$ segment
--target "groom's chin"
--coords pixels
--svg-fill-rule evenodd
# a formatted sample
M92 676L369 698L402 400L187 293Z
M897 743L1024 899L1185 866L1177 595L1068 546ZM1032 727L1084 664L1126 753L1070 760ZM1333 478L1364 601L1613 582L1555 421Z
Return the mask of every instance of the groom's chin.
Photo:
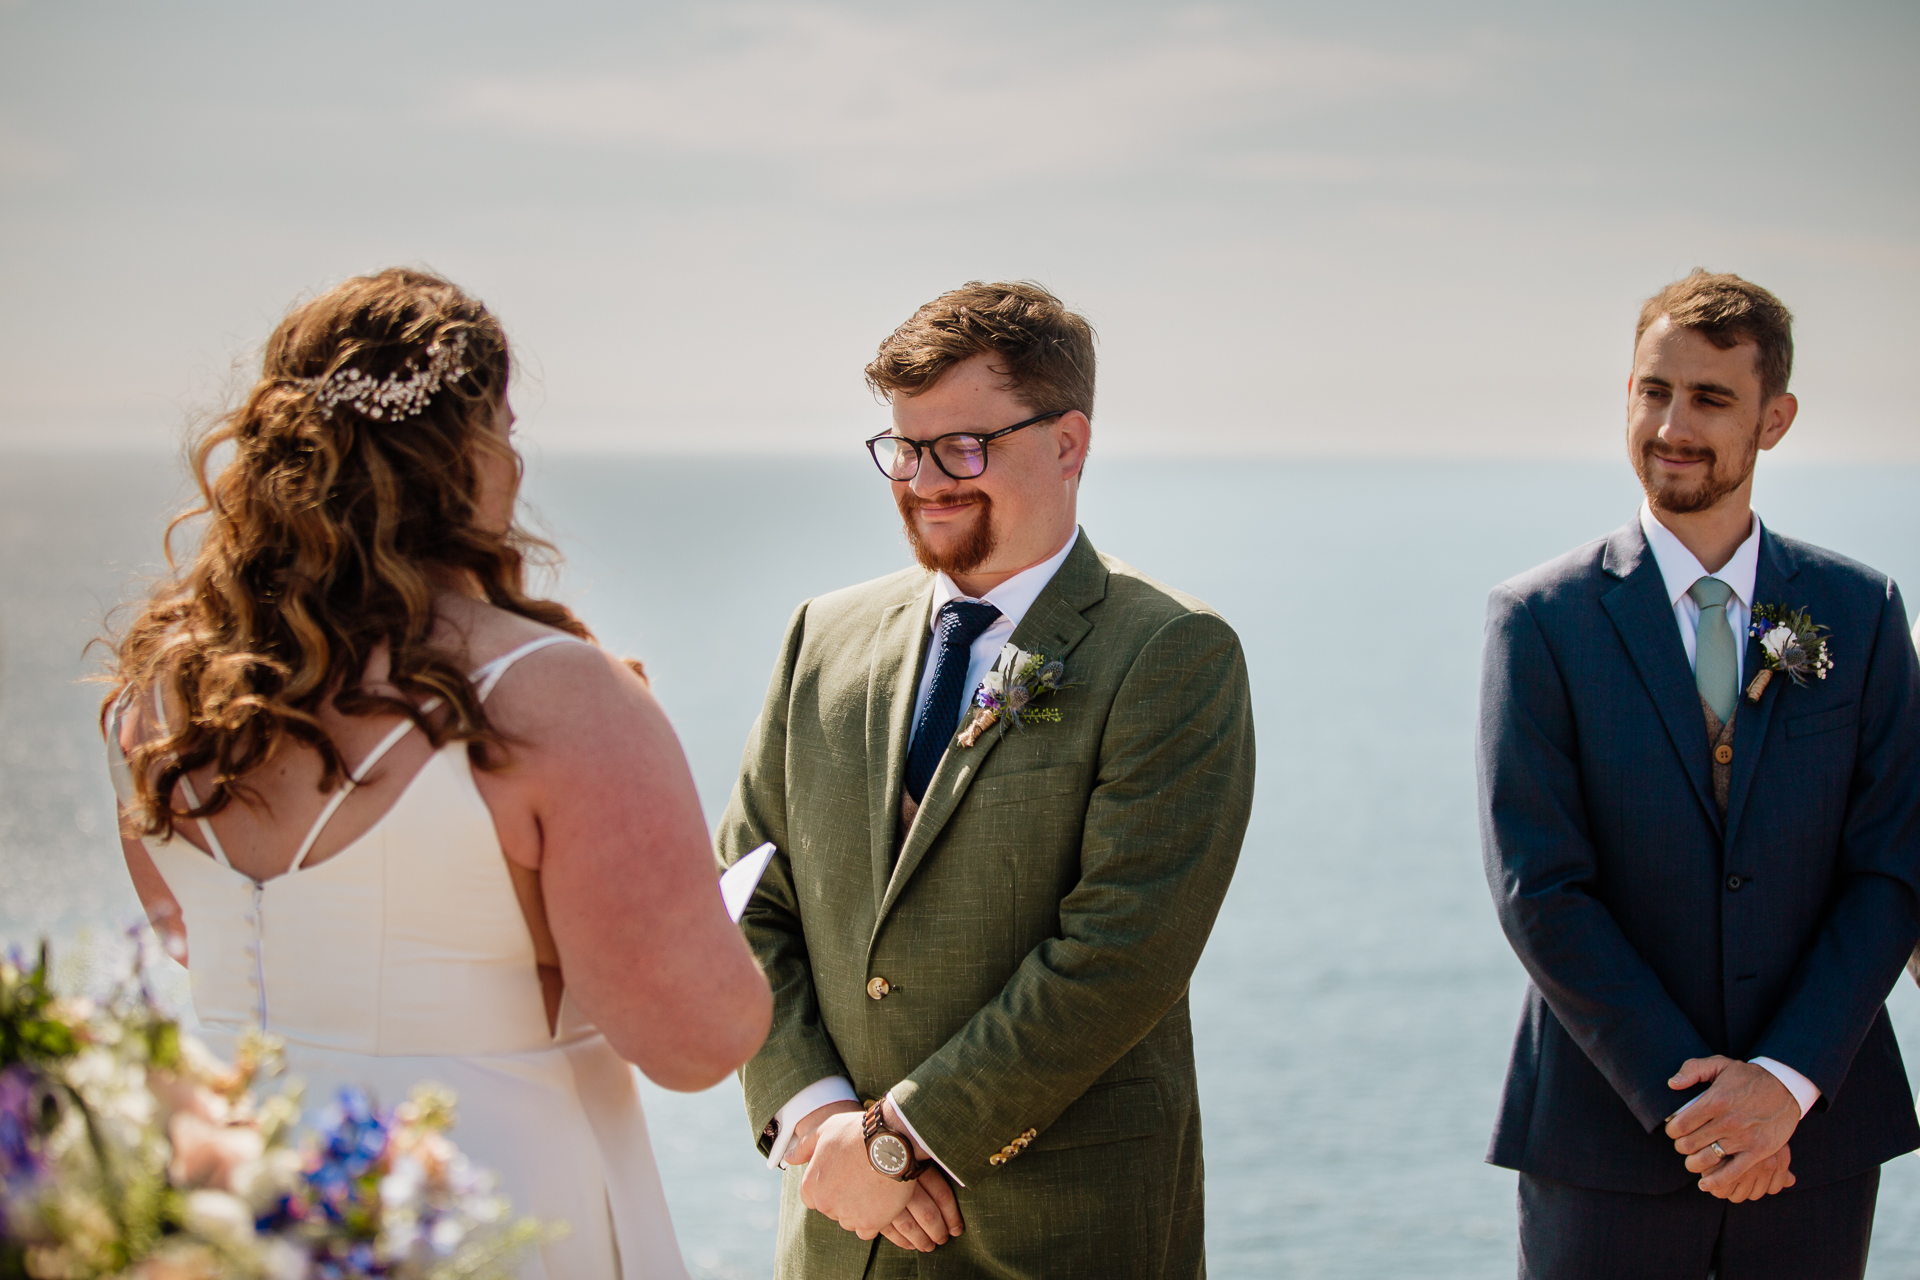
M919 564L930 572L944 572L950 575L970 574L987 561L995 547L987 505L981 502L980 508L963 521L948 522L944 528L930 529L917 512L904 512L906 537Z

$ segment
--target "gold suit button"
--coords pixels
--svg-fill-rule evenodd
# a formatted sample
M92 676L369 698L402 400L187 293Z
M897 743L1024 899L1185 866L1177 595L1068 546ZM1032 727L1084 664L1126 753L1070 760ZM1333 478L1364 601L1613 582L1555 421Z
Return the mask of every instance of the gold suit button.
M877 1001L882 999L890 993L892 986L884 977L875 975L866 985L866 991L870 998Z
M1730 764L1733 757L1733 751L1730 745L1720 744L1715 747L1713 755L1716 763L1722 765Z

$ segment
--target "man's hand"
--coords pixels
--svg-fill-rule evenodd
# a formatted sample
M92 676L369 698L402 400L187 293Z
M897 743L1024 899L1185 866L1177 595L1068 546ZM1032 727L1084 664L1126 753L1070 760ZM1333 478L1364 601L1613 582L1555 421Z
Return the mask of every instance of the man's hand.
M809 1113L795 1124L791 1142L781 1161L787 1165L806 1164L811 1160L820 1126L831 1116L847 1112L861 1113L862 1109L858 1103L850 1100L843 1100L824 1105Z
M900 1183L878 1173L869 1162L862 1133L862 1110L851 1104L841 1104L851 1109L827 1117L810 1136L812 1143L800 1190L801 1202L869 1241L906 1214L913 1197L926 1194L917 1181Z
M1797 1179L1790 1171L1790 1147L1784 1146L1771 1156L1755 1163L1750 1171L1730 1188L1712 1193L1732 1203L1759 1199L1794 1185Z
M962 1231L962 1219L951 1187L940 1169L935 1165L921 1173L911 1185L913 1190L906 1209L880 1232L888 1241L904 1249L930 1252Z
M1685 1159L1688 1171L1703 1175L1698 1185L1702 1191L1730 1200L1758 1198L1793 1185L1785 1147L1801 1118L1799 1105L1783 1083L1763 1068L1718 1055L1708 1058L1687 1060L1668 1084L1676 1091L1711 1081L1710 1089L1668 1120L1664 1131ZM1760 1167L1778 1154L1786 1155L1776 1163ZM1717 1142L1723 1156L1710 1149Z

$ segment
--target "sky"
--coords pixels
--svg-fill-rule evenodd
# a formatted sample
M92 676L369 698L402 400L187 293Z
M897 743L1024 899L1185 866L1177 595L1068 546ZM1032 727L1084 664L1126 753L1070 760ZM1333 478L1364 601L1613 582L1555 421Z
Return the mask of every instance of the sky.
M1737 272L1776 291L1798 315L1800 421L1779 455L1817 461L1920 461L1913 354L1920 333L1920 4L1532 3L1177 4L1046 2L764 4L333 0L326 4L0 0L0 448L162 449L245 385L260 342L290 305L350 275L400 262L437 269L484 299L505 321L524 366L514 400L530 439L555 450L834 453L887 425L859 373L881 338L923 301L969 279L1036 279L1091 319L1102 343L1095 449L1127 453L1497 458L1619 456L1632 325L1641 299L1695 266Z

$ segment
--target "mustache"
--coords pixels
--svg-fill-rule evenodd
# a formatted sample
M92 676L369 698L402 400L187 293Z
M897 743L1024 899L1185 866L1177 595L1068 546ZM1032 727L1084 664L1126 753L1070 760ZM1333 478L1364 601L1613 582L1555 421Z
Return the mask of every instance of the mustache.
M931 507L947 507L973 505L990 505L990 500L985 494L978 491L970 491L942 496L936 499L923 499L909 490L898 496L898 506L903 513Z
M1673 446L1655 439L1647 442L1643 447L1643 454L1649 457L1657 457L1670 461L1688 461L1703 460L1711 464L1717 461L1717 453L1710 448Z

